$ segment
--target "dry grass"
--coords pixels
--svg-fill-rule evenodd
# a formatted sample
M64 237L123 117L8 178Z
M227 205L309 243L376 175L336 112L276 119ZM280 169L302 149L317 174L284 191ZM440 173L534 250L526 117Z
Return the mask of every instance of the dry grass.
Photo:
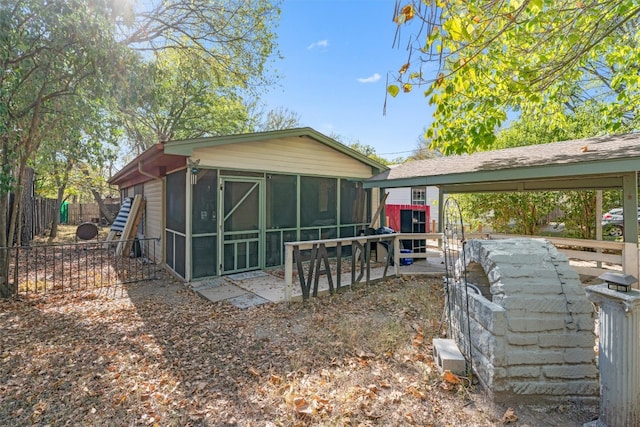
M49 238L49 230L43 235L35 236L31 244L36 245L56 244L82 242L82 240L77 239L76 235L77 225L70 225L62 224L58 226L57 236L53 239ZM99 226L97 240L105 240L110 230L110 227L103 227Z
M457 384L442 379L432 359L431 339L439 334L443 299L440 280L395 280L303 303L269 304L242 310L223 302L211 304L169 279L89 294L61 295L30 301L9 301L0 303L0 406L0 425L30 425L285 426L405 426L501 426L500 415L482 404L482 396L466 379ZM512 425L540 425L520 422Z

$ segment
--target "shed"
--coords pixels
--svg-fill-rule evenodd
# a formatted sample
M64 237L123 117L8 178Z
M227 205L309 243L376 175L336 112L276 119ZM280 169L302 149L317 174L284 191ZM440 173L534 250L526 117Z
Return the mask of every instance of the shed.
M368 227L379 200L378 189L365 190L362 181L385 170L386 166L308 127L286 130L191 139L158 144L136 158L110 179L109 183L119 187L123 196L143 194L147 204L144 225L145 236L161 238L162 259L168 268L186 281L280 266L284 263L284 242L355 236Z

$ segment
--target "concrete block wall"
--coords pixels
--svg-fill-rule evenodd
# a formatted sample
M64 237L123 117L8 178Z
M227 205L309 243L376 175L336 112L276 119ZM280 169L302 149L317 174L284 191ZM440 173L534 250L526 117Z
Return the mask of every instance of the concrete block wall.
M474 371L483 385L495 401L505 402L519 400L526 395L528 402L583 401L589 403L597 403L599 394L598 370L596 365L594 324L595 314L593 305L587 298L578 275L569 264L568 259L546 240L517 238L502 240L471 240L465 243L464 255L458 264L458 269L471 268L481 294L464 287L464 280L451 281L449 285L451 333L464 355L471 354ZM477 265L481 266L486 276L479 275Z

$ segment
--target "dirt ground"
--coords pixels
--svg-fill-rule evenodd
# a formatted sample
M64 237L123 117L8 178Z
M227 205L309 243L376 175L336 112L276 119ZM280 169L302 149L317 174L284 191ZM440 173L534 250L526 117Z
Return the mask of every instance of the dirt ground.
M466 378L442 377L432 359L431 339L442 334L443 297L440 279L398 279L302 303L267 304L243 310L223 302L212 304L168 277L160 280L72 295L49 296L41 299L0 302L0 425L185 426L491 426L580 426L598 416L592 407L582 409L563 404L551 407L515 406L509 414L506 407L492 406L479 388Z

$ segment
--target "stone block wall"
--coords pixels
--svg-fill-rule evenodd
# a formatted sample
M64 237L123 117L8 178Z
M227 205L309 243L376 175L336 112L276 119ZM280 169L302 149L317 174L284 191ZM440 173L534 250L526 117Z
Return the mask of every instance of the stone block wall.
M480 381L495 401L505 402L519 400L526 396L529 402L585 401L589 403L597 402L599 394L598 370L596 365L594 324L595 314L593 305L587 298L578 275L569 264L568 259L546 240L517 238L501 240L471 240L465 243L464 253L458 264L460 280L449 282L451 333L465 357L471 354L473 368ZM464 268L473 272L466 278L474 287L465 289Z

